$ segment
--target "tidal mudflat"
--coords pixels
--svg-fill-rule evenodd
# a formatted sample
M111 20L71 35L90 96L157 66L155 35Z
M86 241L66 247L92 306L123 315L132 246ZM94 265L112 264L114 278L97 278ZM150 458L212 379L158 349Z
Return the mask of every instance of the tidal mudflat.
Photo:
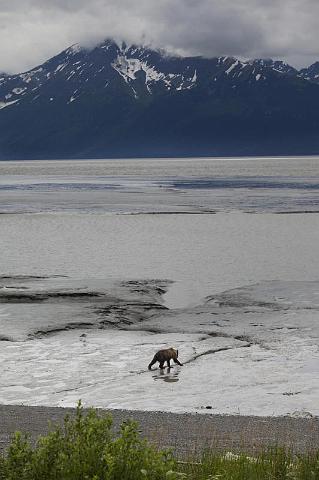
M0 326L1 354L0 404L74 406L80 397L85 406L182 412L309 416L318 415L319 307L319 179L318 159L192 160L108 162L5 162L0 164L1 233L0 238ZM166 346L178 347L183 367L148 372L147 366L155 351Z

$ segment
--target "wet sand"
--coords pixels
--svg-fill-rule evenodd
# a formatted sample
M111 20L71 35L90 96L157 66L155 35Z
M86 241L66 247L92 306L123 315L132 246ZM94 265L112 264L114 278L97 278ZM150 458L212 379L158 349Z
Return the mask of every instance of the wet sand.
M199 414L179 414L159 412L116 410L99 410L100 414L112 413L114 421L115 431L123 421L131 418L138 422L141 435L161 448L172 447L178 458L186 458L190 454L197 454L210 447L222 451L231 451L236 452L243 451L251 453L270 446L276 445L288 447L297 452L305 452L319 448L319 418L265 417ZM75 409L70 408L48 407L12 406L0 405L0 450L5 450L8 446L13 433L17 430L28 433L33 441L39 436L49 432L49 422L56 424L61 424L66 414L74 415Z

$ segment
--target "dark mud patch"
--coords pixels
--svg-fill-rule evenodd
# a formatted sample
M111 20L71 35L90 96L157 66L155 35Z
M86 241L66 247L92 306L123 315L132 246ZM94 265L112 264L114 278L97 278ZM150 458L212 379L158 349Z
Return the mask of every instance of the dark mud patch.
M124 301L119 304L108 305L94 310L94 312L100 317L99 323L101 324L121 327L124 325L131 325L143 322L158 314L160 312L169 310L168 308L160 304L145 302L124 302Z
M167 293L169 286L174 282L170 280L127 280L129 281L124 281L119 284L122 287L128 288L130 293L145 294L150 295L161 296Z
M10 342L14 342L17 341L13 338L5 335L0 334L0 343L1 341Z
M293 211L276 211L272 213L279 215L296 214L308 214L319 213L319 210L297 210Z
M107 280L73 279L61 280L43 276L27 276L21 275L13 276L3 275L0 280L0 304L8 306L10 315L12 316L14 328L18 329L20 324L23 331L27 330L24 339L31 339L59 333L73 329L90 328L102 329L115 328L124 330L133 325L138 324L169 309L162 304L162 295L166 292L169 280L132 280L120 282L111 282ZM25 326L24 311L28 312L25 318L31 318L30 328ZM5 329L2 333L2 340L8 340Z
M67 275L63 275L57 274L55 275L42 276L40 275L0 275L0 280L3 279L26 280L30 280L39 279L58 278L68 278L68 276Z
M79 323L73 322L75 323L70 323L64 326L45 329L39 330L33 333L28 335L27 339L34 339L41 338L57 334L63 332L78 329L88 329L96 327L96 324L87 322L88 323L82 322L84 323L78 322Z
M199 210L195 211L166 211L146 212L133 212L125 215L135 216L138 215L204 215L211 214L213 215L217 213L216 211L212 210Z
M199 358L204 356L211 355L221 352L235 349L240 348L247 348L251 347L251 344L244 344L246 345L229 346L221 347L213 349L208 350L199 354L194 355L192 358L183 362L184 365L191 363L195 361Z
M221 332L210 332L206 334L209 335L207 336L214 337L228 338L232 338L239 339L230 334L228 334Z
M217 308L223 308L227 307L236 309L241 308L252 308L255 310L249 310L244 313L256 313L259 311L256 309L265 309L275 311L289 310L291 308L287 305L279 304L274 302L270 302L252 299L248 297L235 296L229 295L215 295L206 297L206 303L214 303Z
M22 291L20 292L2 292L0 289L0 303L15 303L44 302L48 302L58 300L73 300L77 301L81 300L85 300L89 298L101 298L105 299L106 295L100 292L92 292L94 291L84 292L79 291L65 292L60 291L54 292L44 292L46 293L36 292L32 293Z
M242 342L246 342L250 346L256 345L265 350L271 350L271 348L266 345L261 341L255 338L250 337L246 335L237 335L233 337L233 338Z

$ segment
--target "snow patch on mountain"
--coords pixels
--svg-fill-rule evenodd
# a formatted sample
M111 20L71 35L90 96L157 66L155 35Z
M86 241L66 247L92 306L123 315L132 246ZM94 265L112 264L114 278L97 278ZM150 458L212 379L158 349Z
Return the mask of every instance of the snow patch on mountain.
M4 108L9 107L9 106L14 104L19 100L15 100L8 102L4 102L0 101L0 110Z
M134 80L136 79L136 73L139 71L144 71L146 75L146 83L153 81L157 81L164 78L164 74L156 71L154 67L150 66L146 63L136 58L128 58L123 55L119 55L111 65L124 79L128 83L129 79Z
M278 73L285 74L290 74L295 75L298 73L296 69L283 61L270 59L253 59L255 60L250 60L248 63L254 66L256 66L263 69L265 68L269 68Z
M79 44L75 44L71 46L66 50L66 53L69 55L74 55L83 51L83 46L82 48Z
M236 69L236 66L240 64L240 63L237 59L225 72L228 76L235 67Z
M26 91L27 88L26 87L22 88L18 87L20 88L14 88L12 91L14 94L19 95Z
M56 67L56 68L53 73L56 73L63 70L67 65L67 62L60 64Z
M30 83L32 81L33 77L34 76L38 73L42 73L43 72L43 68L41 67L36 69L35 69L19 75L22 80L26 83Z
M315 63L306 68L300 70L299 75L300 77L304 78L304 79L314 83L319 83L319 62L315 62Z
M138 58L127 57L127 56L120 53L111 64L112 66L128 84L137 79L137 73L142 71L145 75L145 83L148 91L152 94L151 86L155 83L161 81L168 90L173 87L177 90L189 89L196 85L197 77L196 68L190 77L185 77L184 75L171 73L165 74L157 70L154 66L150 65L145 61Z

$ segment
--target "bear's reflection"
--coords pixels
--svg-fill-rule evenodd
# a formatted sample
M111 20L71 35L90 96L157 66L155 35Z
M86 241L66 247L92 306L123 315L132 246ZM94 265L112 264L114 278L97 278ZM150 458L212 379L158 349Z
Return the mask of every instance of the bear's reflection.
M180 368L168 368L164 369L160 369L156 370L152 376L155 382L157 380L162 380L165 382L175 382L180 381L178 377L180 372Z

